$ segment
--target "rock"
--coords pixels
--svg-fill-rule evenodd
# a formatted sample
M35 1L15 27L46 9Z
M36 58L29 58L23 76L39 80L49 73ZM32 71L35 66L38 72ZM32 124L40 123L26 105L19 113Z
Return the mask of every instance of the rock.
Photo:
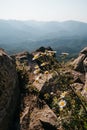
M85 78L84 74L81 73L76 71L72 71L73 79L74 84L75 83L79 83L84 84L85 82Z
M84 54L87 55L87 47L86 47L82 50L81 50L80 54Z
M27 63L28 66L28 63L32 61L33 55L32 54L28 54L30 53L26 51L24 52L22 52L15 55L12 55L12 58L16 59L15 60L20 62L21 63Z
M76 80L74 80L74 82L77 82L81 84L84 84L83 88L82 88L81 94L82 94L82 96L84 97L85 100L87 100L87 47L85 47L80 53L77 59L73 62L73 65L74 65L74 70L79 71L80 73L83 73L84 72L84 75L79 77L77 76ZM84 80L82 80L83 78L82 77L84 77ZM74 77L75 77L75 74L74 74ZM84 75L86 75L84 76ZM78 86L79 86L79 85Z
M31 114L30 119L30 121L29 130L56 130L57 129L56 126L57 118L55 114L53 112L48 106L49 105L45 105L42 109L35 108Z
M0 49L0 130L9 130L12 123L14 113L16 109L17 104L19 95L18 81L15 65L13 59L4 52L4 50Z
M83 62L84 69L85 73L87 72L87 56Z
M74 60L73 64L74 66L74 70L81 72L84 72L84 69L83 62L86 57L86 55L85 54L81 54L78 58Z
M85 61L87 65L87 47L86 47L82 50L81 51L79 54L78 58L75 59L73 63L74 67L74 70L81 72L83 72L85 71L84 68Z
M85 84L84 84L84 88L83 87L82 95L87 102L87 70L86 70L86 73L85 73ZM86 66L87 67L87 66ZM87 69L87 68L86 69Z
M75 83L71 85L74 87L74 88L76 92L81 92L83 89L83 84L79 83Z
M84 88L82 92L82 94L86 100L87 102L87 57L86 57L83 63L85 72L85 83Z
M23 104L21 103L22 106L24 104L25 107L24 108L22 111L20 118L20 130L28 130L30 121L30 116L33 110L33 109L37 107L37 103L36 105L37 101L37 97L34 95L30 95L32 94L28 95L25 97L24 96L24 100L23 102L22 100Z
M59 85L55 83L54 84L54 80L53 75L49 80L49 82L45 82L45 83L42 87L40 93L44 95L44 94L48 93L49 95L52 91L53 92L55 93L57 90ZM57 78L58 78L58 77L57 76Z
M39 92L43 93L43 92L47 92L49 90L50 92L49 86L47 89L46 85L47 87L47 82L46 84L47 80L49 83L52 78L52 74L50 72L49 74L45 75L47 74L38 74L38 78L39 77L41 76L41 80L40 78L38 83L37 84L35 80L33 83L33 84L37 89ZM36 77L37 77L37 76L36 75ZM52 87L51 86L51 88L52 88ZM45 91L45 90L46 90L47 91Z
M25 106L24 111L22 111L22 116L20 118L20 129L23 130L46 130L50 129L52 130L56 130L57 117L56 116L52 110L50 109L48 105L46 105L46 103L42 100L33 95L30 95L26 97L25 98L24 102Z

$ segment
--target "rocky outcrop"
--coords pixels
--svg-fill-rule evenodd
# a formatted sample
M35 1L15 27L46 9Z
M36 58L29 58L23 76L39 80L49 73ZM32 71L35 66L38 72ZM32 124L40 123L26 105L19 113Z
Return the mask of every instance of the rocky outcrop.
M21 103L20 120L20 129L23 130L45 130L49 129L56 130L57 128L56 126L57 118L53 111L50 108L43 100L44 99L40 99L40 92L42 95L42 90L44 94L48 92L52 91L52 89L51 87L46 90L46 89L43 89L43 87L44 85L44 88L47 88L45 84L46 82L50 82L50 80L52 77L52 73L49 73L49 64L45 65L46 67L45 69L44 65L42 68L40 68L42 63L49 62L53 59L53 55L52 54L52 58L48 58L50 57L46 55L47 52L47 50L45 54L45 48L41 48L35 52L31 54L30 54L26 52L20 53L16 55L12 56L15 60L18 71L18 75L20 78L21 79L20 83L21 85L19 86L23 87L23 91L21 93ZM33 60L33 58L34 56L38 56L39 61L40 65L39 65L37 60ZM37 73L33 73L38 69L37 66L38 66L40 70L41 71ZM24 76L25 78L27 74L27 81L24 85ZM40 56L40 52L43 52L39 60L39 58L38 53ZM31 68L32 69L27 69L27 68ZM48 48L49 50L51 49L49 48ZM26 61L27 63L27 64L25 63Z
M18 70L19 73L20 71L21 85L20 84L21 88L23 84L23 90L21 94L21 101L20 122L20 130L49 130L47 129L56 130L62 130L69 129L71 130L76 129L74 130L79 129L82 120L83 124L81 130L83 130L84 126L84 122L86 114L86 109L85 104L83 100L83 97L87 94L84 91L85 77L84 66L86 69L86 63L85 58L86 60L86 55L83 50L78 57L74 62L74 70L71 68L66 64L59 64L59 63L53 55L56 52L43 47L41 47L36 51L31 54L28 53L28 55L32 55L29 60L28 56L24 53L24 52L15 56L16 63ZM24 77L26 77L27 81L25 83ZM27 63L26 65L25 60L26 58ZM27 68L31 68L32 69L27 69Z
M72 67L71 65L71 61L66 64L62 62L60 63L56 60L55 53L57 53L50 48L51 47L47 48L42 47L37 50L31 54L29 52L25 52L19 53L10 57L2 50L0 50L0 130L10 130L10 126L17 103L17 101L19 93L17 85L18 85L17 80L17 76L18 74L20 93L20 111L17 110L18 114L18 118L15 122L12 128L12 129L17 130L78 130L79 128L86 130L87 126L86 120L87 121L86 115L87 117L87 107L86 109L87 103L87 52L87 48L83 49L80 53L77 59L74 60L73 65ZM15 67L15 63L16 65L16 70ZM17 75L16 73L17 70Z
M15 65L15 64L12 58L5 53L4 50L0 49L0 130L10 130L10 127L12 123L13 117L15 111L17 106L17 102L19 97L17 96L19 96L18 81Z

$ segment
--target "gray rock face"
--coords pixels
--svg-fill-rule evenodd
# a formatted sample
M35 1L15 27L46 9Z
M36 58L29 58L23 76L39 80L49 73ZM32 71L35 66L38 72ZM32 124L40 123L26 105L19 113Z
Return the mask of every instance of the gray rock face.
M18 81L17 77L16 70L14 62L11 57L6 54L1 48L0 51L0 130L9 130L12 123L13 115L17 104L19 92L18 85Z

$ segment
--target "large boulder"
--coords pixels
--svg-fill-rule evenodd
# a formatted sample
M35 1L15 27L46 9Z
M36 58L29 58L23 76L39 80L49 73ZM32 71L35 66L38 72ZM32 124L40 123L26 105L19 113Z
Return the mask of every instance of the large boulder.
M87 72L87 56L83 62L84 69L85 73Z
M53 112L48 106L49 105L44 105L42 109L35 108L31 114L30 119L30 121L29 130L57 130L56 126L57 122L57 117Z
M80 72L84 72L84 69L83 62L86 57L86 55L84 54L80 54L82 55L78 55L80 56L76 59L75 59L73 63L74 67L75 70Z
M74 61L72 64L74 65L74 69L77 71L82 72L86 71L84 69L84 60L86 59L87 55L87 47L84 48L84 49L80 51L79 55Z
M85 72L85 83L82 93L82 95L85 99L87 102L87 57L86 57L83 63Z
M79 91L85 100L87 101L87 47L84 48L84 49L80 51L78 58L75 59L73 63L74 67L74 70L78 71L78 72L80 75L79 76L75 73L78 73L76 72L75 71L74 78L75 76L76 74L76 79L75 77L74 79L74 83L80 83L77 85L76 86L78 86L79 89L81 88L81 90L80 90ZM73 85L75 86L75 84ZM81 87L82 86L82 88Z
M10 130L10 127L12 123L14 112L15 112L18 100L19 92L18 85L18 81L15 65L13 59L9 56L1 49L0 50L0 130Z
M82 50L81 50L80 54L84 54L87 55L87 47L86 47Z

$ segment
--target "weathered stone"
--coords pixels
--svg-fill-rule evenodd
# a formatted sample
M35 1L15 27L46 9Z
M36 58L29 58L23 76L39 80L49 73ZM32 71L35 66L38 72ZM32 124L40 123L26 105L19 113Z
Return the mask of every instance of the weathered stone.
M49 105L45 105L42 109L35 108L31 114L30 119L30 121L29 130L48 130L48 129L52 130L56 130L56 126L57 118L55 114L53 112L48 106Z
M82 50L81 50L80 54L84 54L87 55L87 47L86 47Z
M54 78L52 76L49 80L49 82L45 82L45 83L42 87L40 93L43 94L48 93L49 95L52 91L53 92L55 93L57 90L59 85L55 83L54 82Z
M85 83L83 88L82 95L85 99L87 101L87 68L86 68L86 72L85 72ZM87 66L86 66L87 67Z
M84 78L85 78L84 74L76 71L72 71L73 77L74 84L75 83L79 83L84 84L85 82Z
M87 56L83 62L83 65L85 73L87 72Z
M32 56L32 54L28 54L30 53L26 51L24 52L22 52L15 55L12 55L12 59L13 58L17 61L19 61L21 63L27 63L28 66L28 63L32 61L33 54Z
M84 84L82 88L82 91L80 91L82 95L85 99L86 101L87 99L87 47L85 47L80 53L77 59L73 62L74 68L75 70L80 72L84 72L83 76L78 77L77 75L76 78L77 76L76 81L74 78L74 82L80 83L78 86L77 84L78 87L81 86L80 84ZM82 80L83 78L81 77L84 77L84 80ZM74 76L75 78L75 73Z
M74 60L73 64L74 66L74 70L81 72L84 72L84 69L83 62L86 57L86 55L85 54L81 54L78 58Z
M85 66L85 62L87 65L86 61L87 63L87 57L86 59L87 55L87 47L86 47L82 50L81 51L79 54L78 58L75 59L73 63L74 67L75 70L80 72L84 72L85 71L84 64Z
M0 50L0 130L9 130L12 123L13 117L16 107L18 99L19 93L18 85L18 81L16 71L15 65L13 59L9 56L1 49Z
M83 84L79 83L75 83L71 86L73 86L76 92L81 92L83 89Z

